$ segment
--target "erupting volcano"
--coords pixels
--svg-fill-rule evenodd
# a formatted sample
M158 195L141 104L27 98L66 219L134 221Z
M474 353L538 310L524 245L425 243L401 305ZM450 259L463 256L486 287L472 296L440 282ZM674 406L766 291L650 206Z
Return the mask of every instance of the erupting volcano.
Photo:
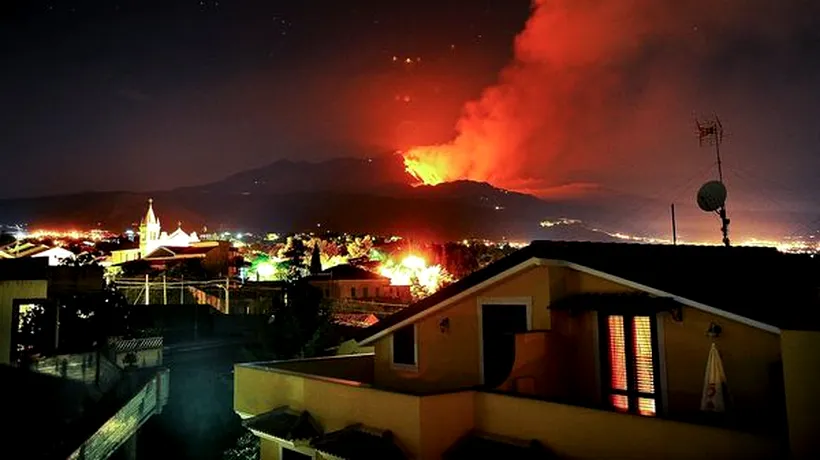
M456 126L456 137L447 144L412 148L402 153L407 171L422 183L432 185L455 180L470 180L486 182L502 188L531 192L566 184L568 173L590 162L579 147L582 141L589 148L589 132L578 142L572 142L582 119L590 128L595 124L590 120L604 113L604 97L614 81L611 70L602 71L608 64L622 57L639 38L642 28L618 27L638 20L631 17L637 8L619 6L619 2L578 2L567 0L535 0L530 18L516 39L513 62L502 71L498 84L486 89L478 100L467 103Z
M748 86L744 81L720 81L720 87L702 87L703 74L726 60L726 52L734 49L733 38L781 40L792 23L800 18L788 8L775 8L778 2L731 0L716 3L705 0L662 2L655 0L612 1L534 0L530 17L515 40L513 61L500 73L497 84L485 89L479 98L465 105L451 141L438 145L413 147L402 152L407 172L422 183L432 185L455 180L481 181L506 189L547 197L557 188L575 187L578 183L631 182L621 165L640 164L644 175L669 174L670 137L691 152L688 140L693 109L700 110L701 102L725 88L735 94Z

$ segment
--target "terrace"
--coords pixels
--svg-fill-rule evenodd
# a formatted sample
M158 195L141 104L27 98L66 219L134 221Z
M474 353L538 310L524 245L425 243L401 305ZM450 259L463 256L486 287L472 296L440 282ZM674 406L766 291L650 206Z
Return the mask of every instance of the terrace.
M397 444L413 458L437 458L471 430L507 437L537 440L560 457L585 458L617 457L666 458L694 458L707 451L715 458L773 458L782 453L782 444L775 436L771 438L734 430L651 417L621 414L605 410L558 403L532 397L473 388L437 393L407 393L382 387L374 382L374 355L367 354L289 361L241 364L235 367L235 409L242 417L252 417L286 405L295 411L308 411L326 433L357 424L391 431Z

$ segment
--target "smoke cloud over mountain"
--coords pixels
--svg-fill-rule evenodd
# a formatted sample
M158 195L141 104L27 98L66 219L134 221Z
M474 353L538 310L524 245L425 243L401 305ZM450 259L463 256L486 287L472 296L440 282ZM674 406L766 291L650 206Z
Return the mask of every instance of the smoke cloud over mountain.
M740 0L534 0L530 18L515 42L514 59L501 73L497 84L486 89L477 100L467 103L456 127L456 137L448 144L413 148L403 153L408 170L428 185L458 179L486 181L500 187L544 195L590 189L589 182L628 188L631 178L658 174L657 184L684 178L713 160L707 153L699 154L694 124L695 115L710 115L714 109L728 122L733 143L761 165L778 163L767 148L775 141L762 137L767 130L762 128L783 114L797 111L803 120L815 119L803 110L818 114L809 102L820 100L820 93L812 82L818 65L806 62L816 42L820 8L814 1Z

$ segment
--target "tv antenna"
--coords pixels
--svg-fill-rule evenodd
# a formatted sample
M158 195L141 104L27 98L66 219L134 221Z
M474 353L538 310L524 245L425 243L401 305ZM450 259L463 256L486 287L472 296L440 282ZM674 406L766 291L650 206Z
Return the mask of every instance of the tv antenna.
M723 181L722 167L722 163L720 155L720 145L723 139L723 127L717 115L712 118L703 121L697 120L698 135L700 145L714 145L717 160L718 174L718 181L710 181L702 185L697 194L697 202L700 209L706 212L715 212L719 217L721 221L721 231L723 236L722 241L726 247L730 247L730 240L728 234L730 220L727 216L725 203L727 196L727 190Z

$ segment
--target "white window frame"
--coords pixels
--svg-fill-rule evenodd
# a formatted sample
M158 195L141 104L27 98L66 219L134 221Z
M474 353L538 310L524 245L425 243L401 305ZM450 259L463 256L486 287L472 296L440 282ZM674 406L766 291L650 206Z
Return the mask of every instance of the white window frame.
M415 364L412 365L394 362L394 339L395 331L390 336L389 342L390 354L390 360L391 368L397 370L417 372L419 367L419 352L418 329L418 324L416 323L404 327L408 327L412 326L413 330L414 346L414 358Z
M532 307L533 301L531 296L521 297L479 297L477 300L477 318L479 361L479 370L480 384L484 385L484 364L483 331L483 305L526 305L527 327L527 331L532 331Z

